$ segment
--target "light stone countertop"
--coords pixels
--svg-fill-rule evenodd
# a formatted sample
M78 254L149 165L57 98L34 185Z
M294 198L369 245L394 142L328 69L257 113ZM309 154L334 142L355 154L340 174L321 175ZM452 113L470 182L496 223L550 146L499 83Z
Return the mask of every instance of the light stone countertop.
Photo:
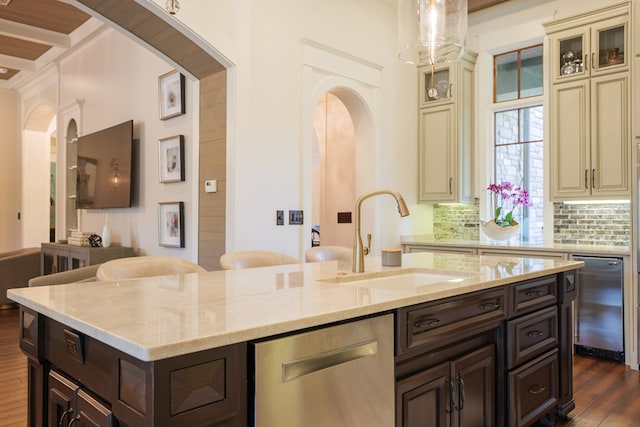
M8 297L22 305L144 361L156 360L289 332L498 286L582 267L583 263L548 259L456 255L451 254L417 253L403 255L403 267L382 267L380 257L366 257L366 272L357 275L370 280L349 282L354 276L350 271L350 262L333 261L241 270L200 273L108 282L94 282L8 290ZM418 286L410 283L410 272L425 272L436 274L450 274L454 280L444 282L440 276L435 283ZM338 283L329 283L321 279L336 279Z
M565 243L561 244L556 243L546 244L543 242L499 242L491 240L435 239L433 235L411 235L411 236L401 236L401 244L406 245L415 245L426 244L434 246L449 247L462 247L478 249L497 249L548 252L574 254L613 256L623 256L632 254L629 246L590 244L569 244Z

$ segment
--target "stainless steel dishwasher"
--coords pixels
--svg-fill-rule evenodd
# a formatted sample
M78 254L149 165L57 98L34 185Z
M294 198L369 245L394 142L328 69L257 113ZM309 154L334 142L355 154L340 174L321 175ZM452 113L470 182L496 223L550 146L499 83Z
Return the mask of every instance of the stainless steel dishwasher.
M585 267L578 269L577 294L575 320L575 352L624 362L623 293L622 259L617 258L582 256L573 256L574 260L585 262Z
M331 426L394 426L394 336L393 315L389 314L320 329L285 337L252 344L255 358L254 384L255 388L254 405L255 425L260 427Z

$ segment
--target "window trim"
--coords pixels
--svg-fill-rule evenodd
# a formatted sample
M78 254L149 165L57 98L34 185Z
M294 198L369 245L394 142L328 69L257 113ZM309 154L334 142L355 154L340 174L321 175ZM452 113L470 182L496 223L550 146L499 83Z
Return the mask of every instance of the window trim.
M544 96L544 65L545 57L544 42L532 45L526 46L508 51L492 54L493 82L492 100L493 104L501 104L505 102L511 102L525 100L534 97L540 97ZM542 95L535 95L531 97L521 97L521 57L522 51L540 47L542 52L541 54L543 70L542 87ZM497 74L496 57L505 56L513 53L517 53L517 99L502 101L497 101Z

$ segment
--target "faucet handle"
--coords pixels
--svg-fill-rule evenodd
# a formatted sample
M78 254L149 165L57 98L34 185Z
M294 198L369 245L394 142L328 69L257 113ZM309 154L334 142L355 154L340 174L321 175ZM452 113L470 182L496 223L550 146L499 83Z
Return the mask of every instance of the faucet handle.
M368 233L367 236L367 244L363 249L363 251L364 255L368 255L370 251L370 249L372 237L371 233Z

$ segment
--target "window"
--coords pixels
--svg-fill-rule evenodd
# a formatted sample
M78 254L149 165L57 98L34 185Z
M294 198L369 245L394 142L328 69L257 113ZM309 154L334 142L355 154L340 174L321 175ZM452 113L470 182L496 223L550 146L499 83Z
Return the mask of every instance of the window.
M495 113L495 183L507 181L528 188L532 207L519 206L515 212L517 220L521 223L523 241L537 240L542 238L543 224L543 185L544 181L543 172L543 107L540 105L531 107L513 109Z
M521 225L522 234L520 239L527 241L543 240L544 169L543 146L544 127L543 106L535 103L534 97L542 95L543 91L542 76L542 44L494 56L495 96L495 103L510 101L508 109L496 110L494 114L494 145L495 183L508 181L512 184L528 188L532 207L519 206L514 214Z
M515 100L530 97L542 95L542 79L543 75L542 60L542 44L494 56L494 76L495 82L494 89L494 102L499 102Z

